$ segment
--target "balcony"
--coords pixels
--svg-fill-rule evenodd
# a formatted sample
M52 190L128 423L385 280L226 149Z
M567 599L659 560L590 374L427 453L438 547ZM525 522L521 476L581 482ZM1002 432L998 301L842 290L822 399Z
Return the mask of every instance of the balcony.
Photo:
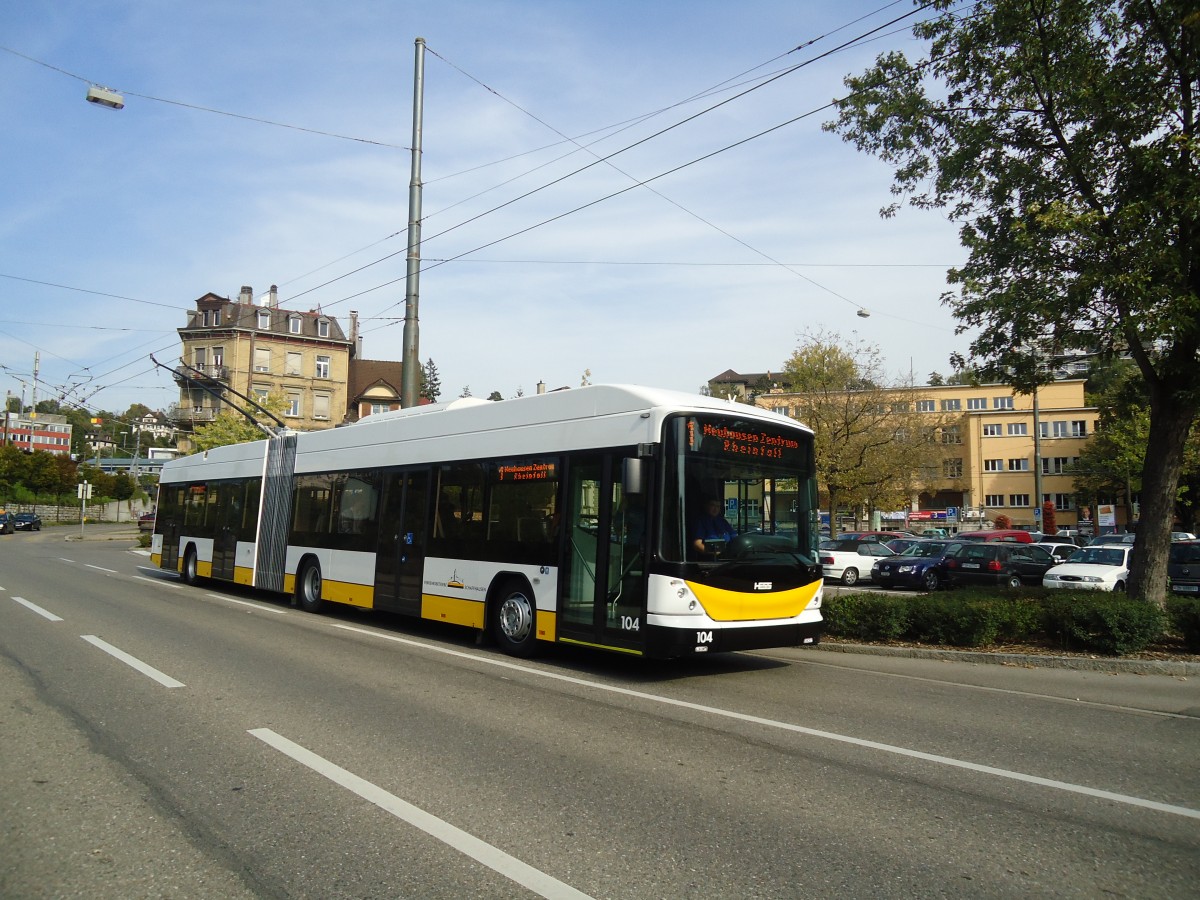
M186 386L193 381L206 381L218 383L228 383L230 379L229 368L222 364L207 364L192 366L177 366L174 371L174 380L182 386Z
M176 424L189 423L193 425L211 423L220 410L211 407L195 406L185 406L174 404L168 408L166 415L171 422Z

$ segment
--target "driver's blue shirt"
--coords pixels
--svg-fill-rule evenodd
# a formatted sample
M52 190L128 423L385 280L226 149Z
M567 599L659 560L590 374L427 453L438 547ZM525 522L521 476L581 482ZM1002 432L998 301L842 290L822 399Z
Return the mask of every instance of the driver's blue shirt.
M693 540L697 539L706 541L713 540L729 540L736 536L736 532L723 516L719 515L714 516L702 515L697 521L693 533Z

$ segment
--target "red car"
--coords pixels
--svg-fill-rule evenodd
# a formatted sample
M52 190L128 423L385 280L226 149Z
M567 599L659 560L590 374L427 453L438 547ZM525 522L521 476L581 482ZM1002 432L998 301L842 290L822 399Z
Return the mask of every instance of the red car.
M140 531L145 532L153 532L157 515L153 512L142 514L138 519L138 526Z

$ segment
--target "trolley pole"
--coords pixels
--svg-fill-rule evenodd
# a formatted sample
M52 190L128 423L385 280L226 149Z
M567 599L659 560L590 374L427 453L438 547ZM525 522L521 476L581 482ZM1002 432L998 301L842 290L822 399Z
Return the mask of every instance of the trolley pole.
M415 42L415 56L411 177L409 191L409 211L405 311L403 334L401 405L404 409L417 405L419 386L419 336L418 315L421 227L421 174L423 95L423 74L425 43L423 38L418 37Z

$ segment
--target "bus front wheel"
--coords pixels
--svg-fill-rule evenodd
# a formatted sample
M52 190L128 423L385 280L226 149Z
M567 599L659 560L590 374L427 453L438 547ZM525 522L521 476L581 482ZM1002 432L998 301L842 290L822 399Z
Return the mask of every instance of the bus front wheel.
M319 612L323 605L322 594L322 578L319 564L311 560L303 565L296 583L296 594L298 605L305 611L314 613Z
M536 647L536 608L528 590L518 583L513 582L505 585L501 591L491 619L493 636L503 651L513 656L528 657L534 654Z

